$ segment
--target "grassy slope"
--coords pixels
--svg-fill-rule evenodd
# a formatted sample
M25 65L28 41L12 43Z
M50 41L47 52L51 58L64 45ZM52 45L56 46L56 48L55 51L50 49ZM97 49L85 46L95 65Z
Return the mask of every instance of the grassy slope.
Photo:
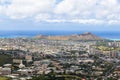
M8 78L4 77L0 77L0 80L11 80Z

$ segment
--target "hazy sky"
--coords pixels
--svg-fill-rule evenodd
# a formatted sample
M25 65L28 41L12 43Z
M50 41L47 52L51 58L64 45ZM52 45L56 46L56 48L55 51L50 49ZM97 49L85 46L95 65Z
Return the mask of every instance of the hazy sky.
M90 31L120 31L120 1L118 0L0 0L0 30L68 30L72 31L72 30L76 31L75 30L81 31L79 30Z

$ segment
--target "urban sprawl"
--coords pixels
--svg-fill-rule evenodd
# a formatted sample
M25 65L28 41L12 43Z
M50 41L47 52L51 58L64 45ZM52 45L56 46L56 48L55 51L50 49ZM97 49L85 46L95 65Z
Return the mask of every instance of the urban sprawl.
M119 80L120 78L120 43L119 41L105 40L51 40L47 39L31 38L1 38L0 41L0 74L1 78L3 77L7 78L11 80Z

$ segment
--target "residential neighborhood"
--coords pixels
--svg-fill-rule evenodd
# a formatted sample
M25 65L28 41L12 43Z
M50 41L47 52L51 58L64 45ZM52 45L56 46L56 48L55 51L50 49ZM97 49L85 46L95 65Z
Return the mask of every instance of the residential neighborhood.
M118 80L120 77L120 64L119 66L120 60L120 50L119 45L120 47L120 42L118 41L104 40L91 40L87 41L61 40L53 40L34 38L16 38L12 39L8 38L9 39L1 39L0 41L2 46L0 48L0 54L4 56L8 56L9 54L10 59L9 61L2 63L1 64L0 71L0 75L6 77L10 78L13 80L33 80L33 77L38 77L43 75L47 77L47 76L51 74L51 75L54 74L54 80L61 80L62 77L63 79L64 80L68 79L71 80L73 77L73 80L83 80L81 79L90 80L103 80L101 79L107 80L111 79Z

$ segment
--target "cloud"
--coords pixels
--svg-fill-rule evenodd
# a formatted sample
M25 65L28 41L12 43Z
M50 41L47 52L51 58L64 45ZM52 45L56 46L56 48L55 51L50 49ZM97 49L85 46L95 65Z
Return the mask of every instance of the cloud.
M118 0L65 0L63 1L59 4L57 6L55 9L55 13L62 15L68 15L73 17L86 18L103 18L112 13L115 15L116 12L117 14L120 7L117 1Z
M79 23L86 24L101 24L105 22L103 20L91 19L74 19L76 20L71 20L71 22Z
M118 0L64 0L56 6L54 10L55 13L59 16L64 19L64 18L68 20L71 20L71 22L76 22L84 24L109 24L116 23L120 22L120 4Z
M103 20L91 19L73 19L69 20L63 19L47 19L43 21L47 22L52 23L50 22L55 23L75 23L88 24L101 24L105 22Z
M22 18L31 17L36 15L40 13L51 13L55 3L55 0L10 0L9 3L11 3L6 6L3 5L2 7L5 9L4 14L8 16L13 19L17 19Z
M0 0L0 14L7 16L12 19L20 19L31 18L33 19L37 22L47 22L51 23L51 22L55 23L67 22L73 23L88 24L116 24L120 22L120 5L119 0L60 0L59 2L56 0Z
M110 20L109 19L108 24L112 25L113 24L120 24L120 20Z
M47 14L43 13L45 14L38 14L35 18L36 22L45 21L51 18L51 15Z

